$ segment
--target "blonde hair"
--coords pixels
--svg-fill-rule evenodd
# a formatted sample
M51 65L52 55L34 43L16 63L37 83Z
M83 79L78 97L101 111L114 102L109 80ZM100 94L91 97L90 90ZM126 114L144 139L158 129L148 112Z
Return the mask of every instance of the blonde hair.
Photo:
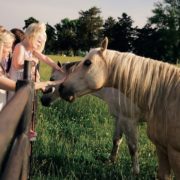
M8 44L9 43L13 43L15 39L15 38L14 34L9 31L5 30L6 31L0 32L0 43Z
M0 60L2 57L2 53L4 45L9 45L9 44L13 45L14 40L15 42L15 38L14 34L7 30L3 29L4 30L0 31Z
M2 32L6 31L5 27L1 25L0 26L0 33L4 33Z
M25 32L25 36L29 41L32 45L34 42L34 41L41 37L42 39L43 37L43 42L42 40L41 45L37 50L40 52L42 52L44 48L47 37L46 32L46 25L44 23L40 22L36 23L33 23L28 26Z

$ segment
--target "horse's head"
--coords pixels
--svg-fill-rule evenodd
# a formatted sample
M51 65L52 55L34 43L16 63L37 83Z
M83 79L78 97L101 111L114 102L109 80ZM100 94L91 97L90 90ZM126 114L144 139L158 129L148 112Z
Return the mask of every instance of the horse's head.
M74 68L73 72L70 73L65 80L60 86L59 88L60 96L66 100L71 102L72 101L73 101L75 97L78 97L98 90L104 86L108 77L108 71L107 64L105 60L106 56L106 52L108 43L108 39L106 38L105 38L102 43L101 47L99 48L92 49L78 65Z
M63 63L62 66L60 62L58 62L58 66L62 69L64 73L63 73L60 71L53 69L52 68L51 78L50 76L50 81L60 80L62 79L70 73L72 72L75 67L79 62L80 61L75 61L77 62ZM55 86L57 87L54 87L47 89L43 92L43 96L41 98L41 102L43 106L50 106L51 103L56 100L60 97L59 92L59 86Z

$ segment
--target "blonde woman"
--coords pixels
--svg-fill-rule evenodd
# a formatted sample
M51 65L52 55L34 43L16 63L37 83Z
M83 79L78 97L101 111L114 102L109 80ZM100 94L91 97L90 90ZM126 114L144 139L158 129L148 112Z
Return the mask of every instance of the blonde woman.
M15 38L13 34L10 32L4 29L5 30L0 30L0 76L1 80L0 87L0 112L6 103L7 97L7 91L5 90L12 90L15 85L15 82L11 81L12 80L7 79L7 75L5 70L4 63L8 58L10 53L12 50L12 46L14 42Z
M61 71L60 67L51 59L47 56L42 53L44 49L45 43L47 38L46 33L46 25L43 23L31 23L27 28L25 32L25 36L23 41L17 44L14 49L12 57L12 62L11 67L9 72L10 78L14 80L18 80L23 78L23 74L24 60L28 60L33 62L34 66L32 68L32 79L35 80L35 75L36 73L36 81L40 80L39 72L38 71L35 73L35 68L36 66L39 62L39 60L45 63L55 69ZM11 92L8 98L9 99L11 98L13 94Z

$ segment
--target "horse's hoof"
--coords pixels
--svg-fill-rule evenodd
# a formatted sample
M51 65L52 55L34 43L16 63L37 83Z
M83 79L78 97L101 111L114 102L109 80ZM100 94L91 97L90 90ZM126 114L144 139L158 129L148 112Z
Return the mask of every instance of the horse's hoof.
M114 164L116 161L116 157L110 156L108 160L109 164Z
M136 167L132 169L132 172L134 176L138 176L140 172L140 168L138 167Z

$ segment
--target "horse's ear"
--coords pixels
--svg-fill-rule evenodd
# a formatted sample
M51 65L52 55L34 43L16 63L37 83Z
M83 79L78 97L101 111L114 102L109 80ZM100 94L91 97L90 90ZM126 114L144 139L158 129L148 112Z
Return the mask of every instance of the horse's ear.
M58 60L57 65L60 67L62 67L62 65Z
M106 50L108 45L108 39L109 38L105 37L101 44L101 48L102 52Z

